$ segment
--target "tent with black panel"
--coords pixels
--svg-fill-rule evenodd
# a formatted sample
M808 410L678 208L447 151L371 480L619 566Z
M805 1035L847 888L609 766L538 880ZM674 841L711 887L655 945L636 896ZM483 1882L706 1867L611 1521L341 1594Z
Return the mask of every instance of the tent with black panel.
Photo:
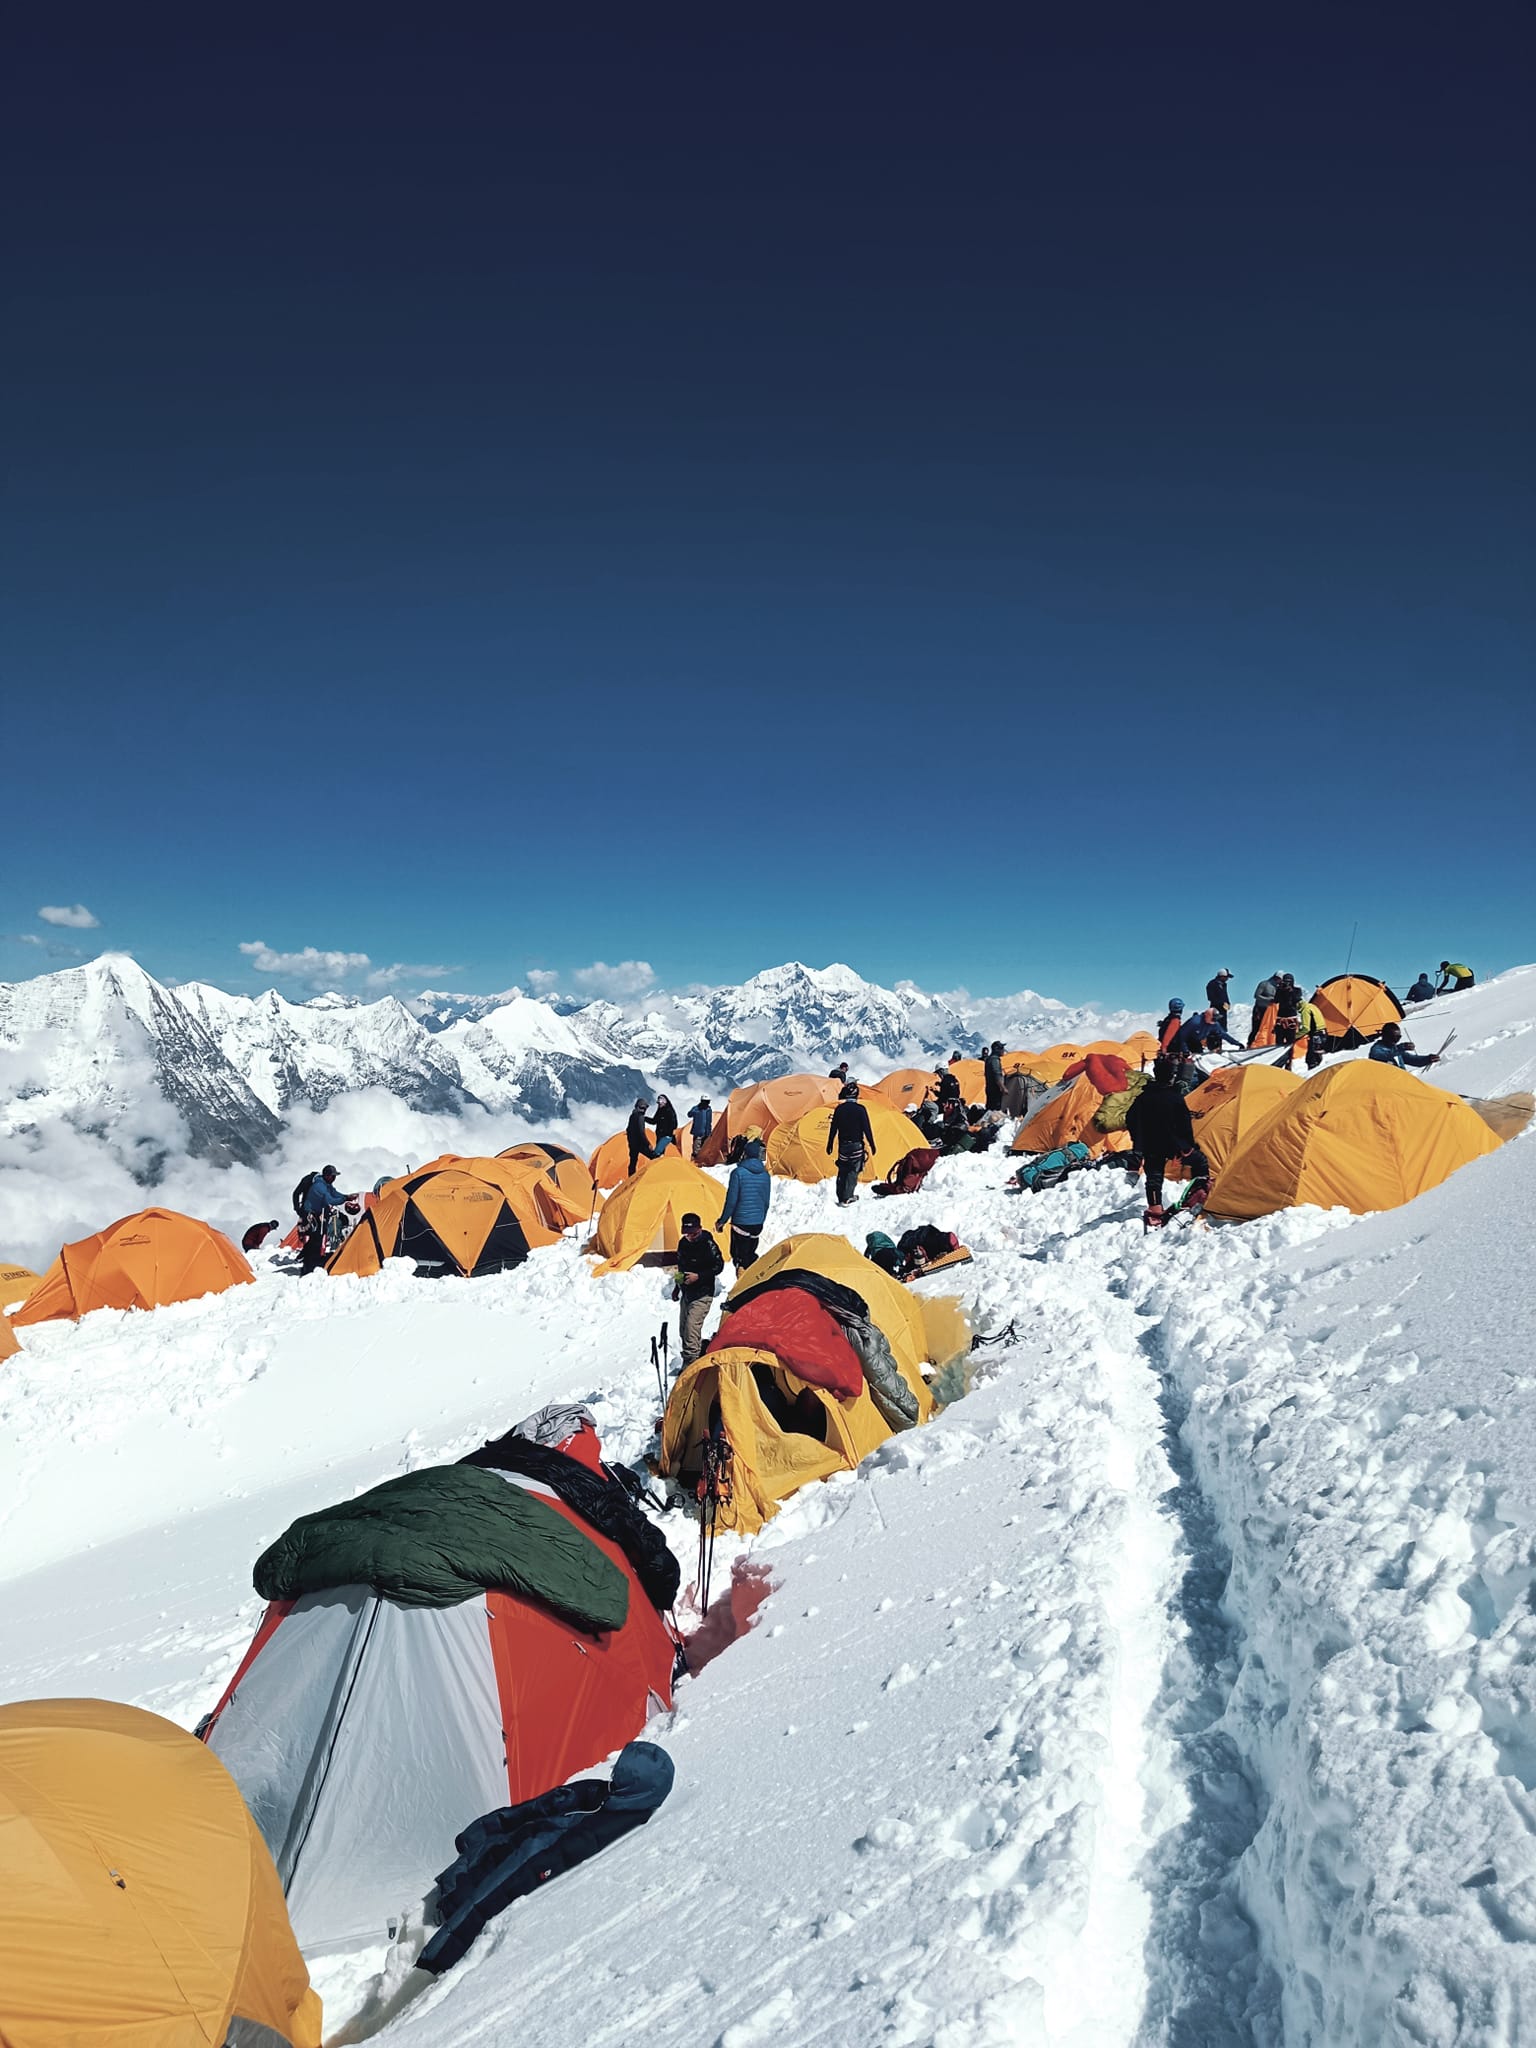
M387 1258L412 1260L419 1275L477 1277L513 1269L526 1259L531 1247L529 1230L506 1186L477 1170L484 1162L468 1161L431 1167L384 1186L376 1202L329 1261L327 1269L334 1276L363 1276L378 1272ZM537 1241L553 1242L553 1233Z

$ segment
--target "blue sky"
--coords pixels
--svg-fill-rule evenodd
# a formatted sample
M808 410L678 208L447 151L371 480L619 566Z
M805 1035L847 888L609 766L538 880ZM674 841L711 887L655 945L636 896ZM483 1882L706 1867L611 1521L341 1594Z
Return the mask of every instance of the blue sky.
M163 976L303 990L305 949L355 956L345 986L493 986L641 959L667 984L733 979L785 958L845 959L873 978L1149 1005L1213 969L1336 971L1357 919L1356 964L1399 978L1450 953L1488 971L1532 956L1532 180L1530 20L1496 7L1467 22L1323 10L1264 21L1221 13L913 31L640 22L543 32L491 21L273 29L104 15L88 38L33 20L14 64L6 146L25 191L3 349L16 409L3 553L8 776L0 974L17 975L111 944ZM37 919L79 904L100 922L86 931Z

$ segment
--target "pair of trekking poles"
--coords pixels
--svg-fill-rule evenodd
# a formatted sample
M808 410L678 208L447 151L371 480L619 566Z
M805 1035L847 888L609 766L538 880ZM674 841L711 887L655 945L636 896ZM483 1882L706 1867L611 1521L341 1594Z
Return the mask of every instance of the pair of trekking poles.
M701 1616L708 1613L716 1533L721 1510L729 1506L733 1496L732 1476L733 1452L722 1426L716 1423L705 1437L701 1449L701 1471L694 1493L699 1510L699 1554L696 1581ZM658 1394L664 1416L668 1397L670 1330L666 1323L650 1341L651 1364L657 1380Z

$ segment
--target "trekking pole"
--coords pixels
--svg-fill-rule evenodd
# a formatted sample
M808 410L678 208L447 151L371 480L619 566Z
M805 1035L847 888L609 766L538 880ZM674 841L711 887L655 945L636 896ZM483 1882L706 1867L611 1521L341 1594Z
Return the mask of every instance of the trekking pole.
M652 1368L657 1378L659 1400L664 1410L666 1402L666 1392L661 1361L659 1356L657 1339L654 1335L650 1341L650 1357Z
M668 1352L670 1332L668 1323L664 1322L660 1329L659 1338L663 1383L663 1402L666 1397L665 1389L670 1376Z

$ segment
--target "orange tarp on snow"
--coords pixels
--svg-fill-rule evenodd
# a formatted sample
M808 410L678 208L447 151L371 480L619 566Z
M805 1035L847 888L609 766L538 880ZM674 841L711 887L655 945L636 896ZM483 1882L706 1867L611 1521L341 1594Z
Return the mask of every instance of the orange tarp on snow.
M196 1298L255 1280L247 1260L222 1234L204 1222L168 1209L150 1208L124 1218L98 1234L66 1245L12 1320L19 1326L65 1317L75 1318L100 1307L147 1309Z

